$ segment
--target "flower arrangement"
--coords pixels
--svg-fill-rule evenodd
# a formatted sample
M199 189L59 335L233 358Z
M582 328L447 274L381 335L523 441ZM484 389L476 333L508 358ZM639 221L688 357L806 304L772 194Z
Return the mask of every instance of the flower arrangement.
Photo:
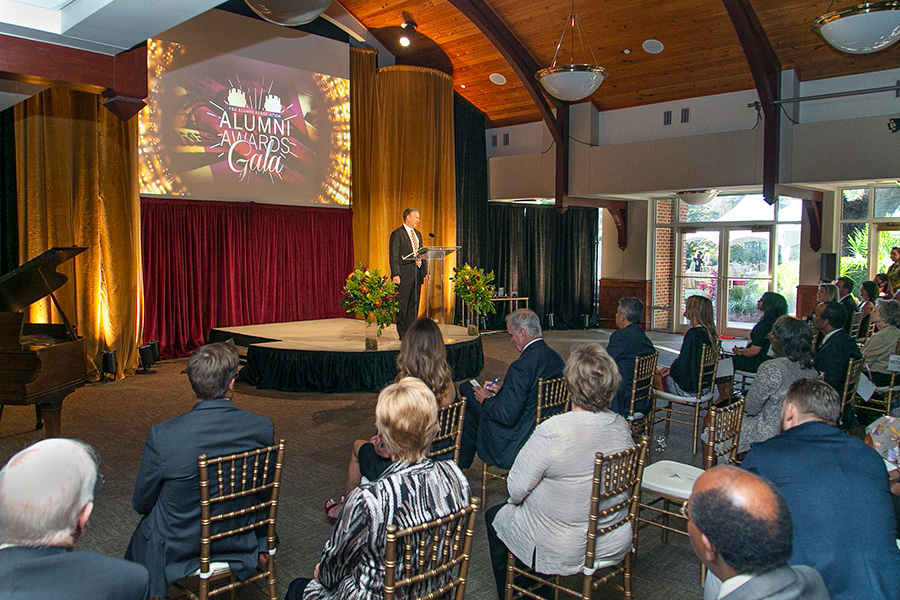
M369 269L360 264L348 276L343 291L341 305L346 308L348 313L363 315L368 325L377 324L377 336L381 336L383 328L390 325L393 317L398 310L397 285L386 276L382 275L380 269Z
M455 293L463 302L467 310L467 323L471 329L474 324L474 313L480 314L495 313L495 306L491 301L494 291L492 283L494 279L494 272L485 273L483 269L471 267L467 263L460 267L454 267L454 276L450 278L453 282L453 289Z

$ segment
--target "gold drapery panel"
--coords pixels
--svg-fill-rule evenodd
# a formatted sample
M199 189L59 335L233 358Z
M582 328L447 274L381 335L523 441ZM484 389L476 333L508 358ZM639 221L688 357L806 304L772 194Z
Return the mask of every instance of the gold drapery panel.
M373 128L375 77L377 66L377 50L350 47L351 157L351 202L354 251L354 261L368 265L368 257L370 234L372 140Z
M108 350L116 351L118 364L117 378L134 371L138 364L137 346L141 336L143 312L140 236L140 212L137 151L138 143L137 118L123 123L101 105L101 96L59 88L52 88L15 106L19 239L19 258L22 263L55 246L84 246L89 249L59 269L70 281L55 293L63 309L85 339L89 377L97 378L101 352ZM33 322L62 322L48 298L31 306L29 318Z
M354 228L354 239L358 255L370 266L380 267L389 273L388 239L391 231L402 224L402 211L408 207L418 208L421 218L419 229L425 237L426 245L432 242L426 235L432 231L436 236L435 244L453 247L456 243L456 210L452 80L450 76L431 69L406 66L391 66L378 69L375 79L375 98L371 161L367 240ZM452 322L454 299L447 280L456 264L456 253L445 258L444 273L433 273L433 291L430 310L425 314L435 317L440 310L442 295L445 307L444 322ZM422 302L427 298L427 287L423 287Z

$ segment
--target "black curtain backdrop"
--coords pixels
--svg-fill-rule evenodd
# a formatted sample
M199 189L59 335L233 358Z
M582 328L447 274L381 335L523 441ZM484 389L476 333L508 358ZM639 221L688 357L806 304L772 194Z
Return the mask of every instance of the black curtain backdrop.
M18 265L17 189L16 184L16 164L14 114L13 107L0 112L0 275L7 273Z
M488 202L488 181L484 114L456 94L454 103L457 210L457 241L461 247L458 264L467 263L495 273L495 285L529 298L529 305L541 318L544 326L548 327L547 315L553 312L555 329L582 328L582 314L592 315L594 299L597 293L596 268L596 245L598 241L598 209L572 208L561 214L552 206L522 205ZM501 319L489 319L489 327L505 328ZM462 307L458 301L456 315L459 323ZM497 311L502 312L505 306L500 304Z

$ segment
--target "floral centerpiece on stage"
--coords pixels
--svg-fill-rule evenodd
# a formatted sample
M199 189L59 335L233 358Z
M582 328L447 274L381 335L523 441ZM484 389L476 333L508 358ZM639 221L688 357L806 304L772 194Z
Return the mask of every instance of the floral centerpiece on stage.
M492 284L494 277L494 272L485 273L483 269L471 267L467 263L460 267L454 267L454 275L450 278L453 282L453 289L455 293L464 303L466 310L469 335L477 335L478 329L475 314L486 314L495 312L495 308L491 299L495 290Z
M348 275L346 283L343 289L342 305L346 308L348 313L364 316L367 324L366 349L377 350L377 337L380 337L384 328L391 324L393 317L398 310L397 285L386 276L382 275L380 269L368 269L360 263L355 270ZM377 327L375 337L371 337L368 333L373 327Z

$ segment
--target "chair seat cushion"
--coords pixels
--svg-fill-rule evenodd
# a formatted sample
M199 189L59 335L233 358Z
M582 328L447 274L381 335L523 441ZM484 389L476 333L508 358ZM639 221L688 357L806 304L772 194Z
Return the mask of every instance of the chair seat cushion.
M873 390L877 393L886 393L892 391L900 391L900 386L896 386L892 387L888 386L876 386Z
M699 399L695 396L682 396L659 390L653 390L653 396L658 399L683 403L704 403L712 401L713 397L713 393L711 390L707 393L701 396Z
M230 566L229 563L223 561L219 562L214 561L210 563L210 567L209 576L216 575L216 574L230 570ZM199 567L191 576L201 576Z
M704 471L699 468L686 464L667 460L662 460L648 465L644 470L641 489L649 492L663 494L677 498L686 499L690 497L694 482Z
M641 412L636 412L631 416L627 417L628 422L629 421L633 421L643 419L645 415Z

